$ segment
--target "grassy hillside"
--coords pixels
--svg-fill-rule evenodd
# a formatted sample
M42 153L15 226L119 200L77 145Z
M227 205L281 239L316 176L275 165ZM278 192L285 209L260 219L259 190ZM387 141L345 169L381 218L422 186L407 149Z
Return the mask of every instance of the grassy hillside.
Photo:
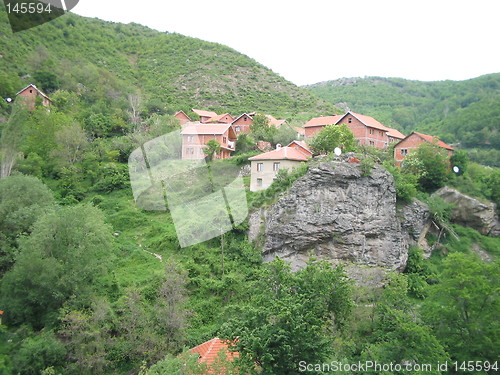
M483 76L465 81L447 81L429 82L413 81L396 78L369 77L365 78L349 78L319 83L307 86L308 90L333 104L343 103L352 110L376 117L383 123L400 129L407 133L416 130L439 136L447 143L459 143L462 148L477 149L471 154L477 157L478 161L487 161L492 165L499 166L500 130L500 73Z
M289 118L305 113L333 112L332 106L291 83L250 58L222 45L176 34L158 32L136 24L125 25L86 18L70 14L36 28L15 34L11 33L6 14L3 10L0 14L0 93L3 97L12 96L24 85L35 82L50 93L60 89L87 95L90 102L112 100L112 106L121 107L129 93L141 92L147 110L173 112L179 109L187 110L193 107L209 108L215 110L228 110L235 114L245 111L259 111ZM2 103L4 113L7 107Z

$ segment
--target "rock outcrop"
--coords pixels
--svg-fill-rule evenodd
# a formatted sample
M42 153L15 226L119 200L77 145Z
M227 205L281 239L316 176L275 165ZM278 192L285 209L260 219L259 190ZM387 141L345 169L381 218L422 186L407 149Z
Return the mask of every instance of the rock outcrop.
M289 190L279 198L278 202L271 207L254 212L251 216L249 238L262 241L264 261L270 261L278 256L288 261L295 270L304 267L311 254L318 258L327 260L334 264L347 264L354 278L361 279L360 273L363 269L378 267L387 270L403 271L407 261L409 242L418 243L429 215L425 206L416 204L405 209L404 231L396 209L396 195L393 177L388 171L379 166L372 167L370 176L363 177L358 164L342 162L320 162L316 165L312 165L306 175L297 180Z
M442 198L445 202L454 204L455 206L452 211L451 221L457 224L475 229L483 235L498 236L500 233L500 225L498 216L496 213L496 205L490 201L485 203L461 193L457 190L447 187L443 187L433 194Z

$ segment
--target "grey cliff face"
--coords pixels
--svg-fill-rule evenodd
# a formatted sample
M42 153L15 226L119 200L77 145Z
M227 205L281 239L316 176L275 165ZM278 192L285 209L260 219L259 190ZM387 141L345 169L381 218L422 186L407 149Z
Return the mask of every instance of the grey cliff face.
M310 168L306 175L300 178L278 202L268 209L255 212L251 215L249 238L254 241L263 230L263 255L265 261L270 261L278 256L289 262L294 270L303 268L311 254L318 258L327 260L334 264L344 263L353 266L367 266L402 271L407 263L409 241L417 243L425 223L419 222L426 219L425 208L419 207L409 208L405 216L415 216L414 220L405 224L408 228L413 227L412 238L403 231L396 209L396 194L393 176L386 170L378 165L371 169L371 176L363 177L358 164L342 162L321 162Z
M443 187L433 194L442 198L445 202L454 204L456 206L452 211L452 222L475 229L483 235L498 236L500 233L500 225L498 216L496 213L496 205L491 202L484 203L476 199L463 194L456 190L448 187Z

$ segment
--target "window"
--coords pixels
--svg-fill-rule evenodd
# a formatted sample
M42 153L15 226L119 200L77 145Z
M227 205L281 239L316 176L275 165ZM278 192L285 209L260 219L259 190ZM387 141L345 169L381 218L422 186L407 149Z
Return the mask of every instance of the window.
M186 154L190 155L188 154L193 155L194 153L194 148L190 147L189 146L186 150Z
M401 155L405 156L406 154L407 156L408 150L407 149L401 149Z
M223 142L224 144L227 143L227 138L225 137L223 137Z
M380 131L380 135L383 136L384 136L384 132L382 131Z
M258 172L262 172L263 170L263 163L257 163L257 170Z
M369 145L372 146L376 145L375 144L374 141L369 141Z
M350 116L348 119L348 123L352 123L352 119Z
M188 137L187 135L187 142L189 143L193 143L194 141L194 137L193 135L189 135Z
M238 126L236 126L235 129L236 132L240 132L240 127Z
M273 165L273 171L278 171L280 168L280 162L274 162Z
M260 186L258 187L262 186L262 178L258 178L257 181L257 186Z
M370 129L369 132L369 134L373 135L374 134L374 130L372 129Z
M30 93L33 93L33 91L34 90L30 89Z

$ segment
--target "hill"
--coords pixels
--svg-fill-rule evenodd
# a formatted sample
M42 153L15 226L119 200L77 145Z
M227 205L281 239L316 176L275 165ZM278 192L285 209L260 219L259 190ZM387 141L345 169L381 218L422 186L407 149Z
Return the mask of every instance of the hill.
M407 134L415 130L439 136L445 142L459 145L463 148L475 148L475 154L480 156L480 162L486 160L489 164L499 166L500 130L500 72L464 81L446 81L426 82L392 78L371 77L363 78L347 78L305 86L311 92L331 103L341 106L346 106L355 111L375 117L383 123L401 130Z
M188 110L194 106L219 111L230 111L236 114L246 111L260 111L289 119L305 112L332 112L334 107L293 84L252 59L228 47L172 33L159 32L137 24L120 24L68 14L44 25L12 35L5 11L0 16L0 95L11 98L19 89L30 83L35 83L49 93L61 89L86 95L90 105L102 104L96 111L101 112L103 107L123 107L126 103L128 94L141 93L146 109L151 112L165 111L171 114L180 109ZM4 115L7 107L2 103Z

